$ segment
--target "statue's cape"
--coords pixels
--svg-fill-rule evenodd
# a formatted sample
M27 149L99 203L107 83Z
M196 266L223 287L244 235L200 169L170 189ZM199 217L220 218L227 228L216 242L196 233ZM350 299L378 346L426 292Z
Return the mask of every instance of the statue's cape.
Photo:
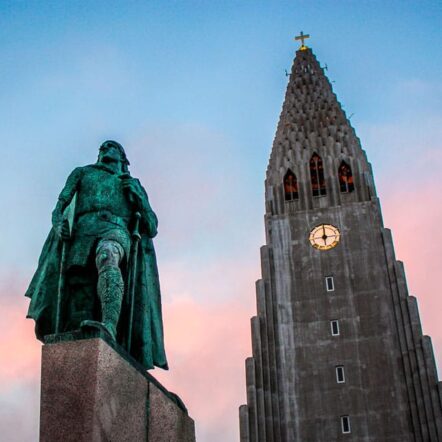
M136 259L136 270L131 349L130 354L147 369L152 369L156 366L164 369L168 369L164 345L160 290L158 273L154 248L152 241L147 235L142 234ZM35 329L37 338L43 341L44 335L55 334L55 322L57 307L57 297L63 244L52 228L43 247L36 272L25 295L31 299L27 317L35 320ZM125 339L124 332L128 328L123 319L128 317L128 304L124 299L122 311L117 340L124 348ZM127 289L125 294L127 298Z

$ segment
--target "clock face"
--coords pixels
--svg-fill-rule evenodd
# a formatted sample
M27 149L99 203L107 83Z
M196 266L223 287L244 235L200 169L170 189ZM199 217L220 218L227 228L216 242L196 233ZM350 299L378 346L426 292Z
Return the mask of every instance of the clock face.
M311 245L315 248L321 250L328 250L335 247L339 243L340 239L340 232L338 228L332 225L328 224L321 224L312 229L309 238Z

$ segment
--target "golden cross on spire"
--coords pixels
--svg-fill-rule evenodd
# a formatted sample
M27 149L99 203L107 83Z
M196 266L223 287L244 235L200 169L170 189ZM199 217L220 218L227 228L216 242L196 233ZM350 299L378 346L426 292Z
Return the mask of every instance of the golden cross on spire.
M301 31L299 36L295 36L295 41L297 41L301 40L301 45L300 50L306 50L307 48L308 47L304 45L304 40L310 38L310 35L308 34L304 34L303 31Z

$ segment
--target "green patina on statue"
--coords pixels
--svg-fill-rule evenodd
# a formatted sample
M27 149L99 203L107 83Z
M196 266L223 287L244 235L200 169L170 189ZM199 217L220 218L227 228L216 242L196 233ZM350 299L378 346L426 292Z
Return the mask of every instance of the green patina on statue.
M128 168L129 163L122 146L114 141L106 141L101 145L97 163L75 169L68 178L52 215L52 228L42 250L37 270L26 293L31 300L27 317L35 319L37 338L41 340L47 335L77 330L86 327L100 329L125 348L139 362L147 369L156 367L168 368L164 349L160 291L156 259L152 239L157 233L157 218L150 206L146 192L138 180L130 176Z

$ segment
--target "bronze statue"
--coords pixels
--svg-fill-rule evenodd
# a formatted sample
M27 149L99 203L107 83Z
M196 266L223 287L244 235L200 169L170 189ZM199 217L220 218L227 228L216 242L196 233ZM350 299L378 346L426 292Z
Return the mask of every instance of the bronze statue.
M156 366L167 369L167 363L164 349L160 291L156 259L152 239L157 233L157 218L150 206L147 194L138 179L131 177L128 168L129 162L122 146L114 141L106 141L100 147L98 161L94 164L74 169L60 195L52 216L52 228L42 250L37 270L26 293L31 300L27 317L35 319L37 339L43 340L46 335L93 327L101 330L128 350L147 370Z

